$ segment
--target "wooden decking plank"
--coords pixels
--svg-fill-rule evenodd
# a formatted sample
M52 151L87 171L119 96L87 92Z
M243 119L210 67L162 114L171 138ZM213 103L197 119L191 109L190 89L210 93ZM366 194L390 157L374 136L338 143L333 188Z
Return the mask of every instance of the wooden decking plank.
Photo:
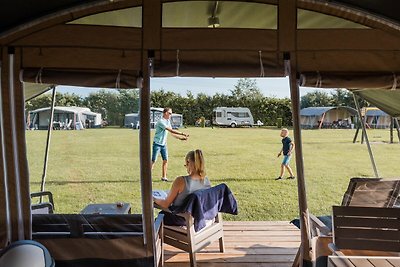
M196 254L197 262L199 267L273 267L288 267L292 265L294 259L300 243L300 232L296 227L286 222L230 222L224 222L225 253L219 253L218 241L214 242L200 252ZM183 251L165 244L165 267L178 267L189 266L189 254Z
M198 267L291 267L291 262L290 264L286 263L245 263L247 262L239 263L233 263L235 262L229 263L216 263L204 262L198 261L197 264ZM171 263L165 263L165 267L187 267L189 266L189 262L175 262Z
M228 254L242 254L243 252L249 255L255 255L259 254L268 255L277 255L286 254L291 255L297 253L298 248L296 247L290 248L286 248L264 247L242 247L240 248L225 248L225 253ZM171 246L166 247L164 251L165 254L174 254L182 252L182 250L175 248ZM211 247L207 247L205 248L200 252L205 253L219 253L219 248L218 246L215 246Z
M394 266L387 261L388 260L380 259L369 259L370 263L374 266L385 267L392 267Z
M223 253L201 253L195 256L200 261L223 262L289 262L293 261L293 255L248 255L244 253L241 255L235 254L235 255ZM173 255L166 255L166 262L179 261L184 261L189 258L188 253L180 253Z

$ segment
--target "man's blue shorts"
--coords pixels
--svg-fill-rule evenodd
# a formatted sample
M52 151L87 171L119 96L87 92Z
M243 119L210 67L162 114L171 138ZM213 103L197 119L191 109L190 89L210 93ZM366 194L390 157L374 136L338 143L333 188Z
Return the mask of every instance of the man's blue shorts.
M153 142L152 153L152 161L155 162L157 158L159 153L161 153L161 156L164 161L168 160L168 153L167 146L165 145L161 145L154 143Z
M291 157L291 155L284 155L283 158L282 165L286 165L285 166L289 164Z

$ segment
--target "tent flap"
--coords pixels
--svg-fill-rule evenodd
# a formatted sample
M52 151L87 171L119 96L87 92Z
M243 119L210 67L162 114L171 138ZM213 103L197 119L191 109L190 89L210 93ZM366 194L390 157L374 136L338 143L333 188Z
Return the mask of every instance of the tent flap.
M385 91L381 90L361 90L356 93L361 96L361 97L380 109L393 117L400 117L400 105L399 107L400 99L400 90L389 90Z
M366 89L400 89L400 74L394 73L344 73L328 72L324 73L316 72L307 72L301 74L300 79L300 85L306 87L329 88Z
M91 87L121 88L140 88L141 80L139 76L139 72L132 72L118 70L110 71L88 70L83 70L73 69L75 70L57 69L31 68L21 70L20 78L23 82L52 84Z

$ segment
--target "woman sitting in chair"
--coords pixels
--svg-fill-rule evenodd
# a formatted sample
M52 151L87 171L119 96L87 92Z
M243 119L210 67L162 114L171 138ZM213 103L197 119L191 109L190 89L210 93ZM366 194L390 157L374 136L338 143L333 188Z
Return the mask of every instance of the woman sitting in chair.
M188 176L181 176L177 177L173 183L171 188L166 199L161 199L153 198L154 202L162 208L167 209L172 205L179 206L183 205L185 200L188 195L198 190L209 188L212 186L206 176L204 158L201 150L197 149L197 150L188 152L185 158L185 166L187 170Z

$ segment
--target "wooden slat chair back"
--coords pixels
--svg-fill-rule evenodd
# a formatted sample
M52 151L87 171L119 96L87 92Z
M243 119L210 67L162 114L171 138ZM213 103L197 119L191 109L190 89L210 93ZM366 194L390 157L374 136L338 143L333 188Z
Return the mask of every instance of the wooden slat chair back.
M341 206L353 206L376 207L393 207L399 205L400 181L399 179L391 179L369 178L352 178L349 183L347 190L344 195Z
M400 185L400 179L398 178L385 179L377 178L351 178L347 189L342 200L342 206L354 206L377 207L400 207L399 203ZM329 225L323 222L314 215L310 213L310 220L312 240L312 249L314 266L326 266L327 262L327 256L331 254L331 252L328 247L328 244L332 242L332 230ZM296 262L293 266L299 266ZM324 218L328 220L330 218Z
M400 252L400 209L394 208L359 207L333 206L333 241L336 251L355 250L381 251L388 252Z

